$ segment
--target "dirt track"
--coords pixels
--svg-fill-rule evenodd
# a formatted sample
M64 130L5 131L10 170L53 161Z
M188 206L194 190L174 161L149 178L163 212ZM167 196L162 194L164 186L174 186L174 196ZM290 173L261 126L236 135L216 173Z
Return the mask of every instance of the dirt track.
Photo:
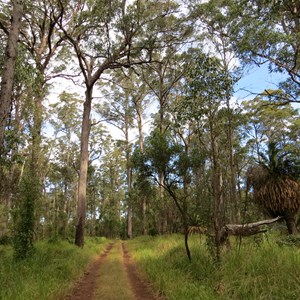
M63 299L70 300L95 300L100 299L105 300L118 299L131 300L135 299L144 300L152 300L163 299L155 295L149 284L141 279L137 272L136 268L132 261L129 253L124 242L117 241L117 242L109 244L105 251L103 252L85 273L83 277L75 286L72 292L66 297ZM110 264L116 264L120 261L121 272L113 271ZM122 286L126 293L117 288L116 282L125 282ZM105 270L105 282L101 281L101 270ZM108 270L112 270L111 277ZM102 294L102 290L106 290Z

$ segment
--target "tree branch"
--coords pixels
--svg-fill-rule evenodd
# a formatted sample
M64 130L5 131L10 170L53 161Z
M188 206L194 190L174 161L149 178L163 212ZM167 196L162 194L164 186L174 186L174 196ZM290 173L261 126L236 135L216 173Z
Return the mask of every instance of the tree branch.
M252 223L242 224L228 224L224 226L221 230L220 235L220 240L221 244L225 243L225 242L228 238L230 235L237 236L248 236L260 233L266 232L266 230L261 228L262 225L268 225L276 222L282 219L284 217L282 216L278 216L277 218L264 220Z

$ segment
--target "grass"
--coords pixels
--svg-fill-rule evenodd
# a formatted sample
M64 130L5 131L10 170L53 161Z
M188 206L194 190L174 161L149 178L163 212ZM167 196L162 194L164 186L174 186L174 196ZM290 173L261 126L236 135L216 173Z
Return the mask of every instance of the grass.
M190 239L190 246L192 254L192 263L189 263L185 253L182 235L176 235L152 237L139 237L126 243L140 271L146 273L153 283L155 289L161 292L170 300L222 300L254 300L258 299L263 300L293 300L300 299L300 238L285 238L274 234L265 239L258 239L254 237L245 238L240 248L233 238L231 251L224 249L220 264L215 263L208 251L204 237L194 236ZM42 242L36 243L36 252L33 258L14 263L11 246L0 246L0 300L59 299L68 293L74 283L83 273L87 266L97 254L103 251L109 241L102 239L87 239L85 247L81 249L67 242L58 242L52 243ZM122 266L123 261L119 240L101 266L98 279L98 288L95 292L96 297L109 300L120 299L125 300L132 299L132 292L129 287L125 272Z
M190 239L190 244L192 255L192 263L189 263L186 257L183 242L183 237L179 235L157 237L140 237L128 242L128 247L132 251L134 259L142 271L146 273L153 283L155 288L161 292L170 300L214 299L243 300L285 299L292 300L300 299L300 248L278 242L279 237L274 235L265 240L258 241L254 237L245 238L239 248L234 238L232 242L232 247L230 251L223 251L221 264L217 265L208 253L204 237L199 242L199 236L195 236Z
M121 247L120 241L117 241L111 251L105 259L101 265L98 275L97 285L98 287L95 292L94 297L95 299L116 300L131 300L135 299L134 295L130 287L126 273L126 271L123 266L123 255Z
M75 280L79 278L92 259L104 249L108 242L104 239L100 238L87 238L85 246L83 249L77 247L65 241L59 241L54 243L40 242L36 243L36 252L32 258L18 262L14 261L11 247L7 246L0 246L0 299L9 300L54 299L59 299L69 292Z

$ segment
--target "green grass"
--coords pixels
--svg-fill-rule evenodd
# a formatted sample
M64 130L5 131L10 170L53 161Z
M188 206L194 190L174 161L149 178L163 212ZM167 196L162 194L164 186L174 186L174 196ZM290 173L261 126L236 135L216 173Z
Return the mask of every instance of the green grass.
M188 262L184 251L183 237L179 235L158 237L141 237L128 242L128 247L132 251L134 259L142 271L146 273L153 283L155 288L161 292L170 300L179 300L226 299L230 300L283 299L293 300L300 299L300 248L277 243L279 237L273 236L258 243L253 237L244 239L239 248L234 238L232 242L232 247L230 251L224 250L221 263L217 266L209 254L204 239L199 242L199 236L195 236L190 239L190 244L192 255L192 263Z
M194 236L189 240L192 254L192 263L189 263L185 253L182 235L172 235L156 237L140 237L127 242L128 247L141 272L145 272L152 282L156 290L160 291L170 300L193 300L218 299L231 300L282 299L293 300L300 299L300 239L289 239L274 235L266 239L259 240L255 237L245 238L240 248L233 238L231 251L224 249L221 263L217 266L208 252L204 237L200 241L199 236ZM14 262L11 246L0 246L0 300L58 299L69 292L76 279L78 279L92 259L104 249L109 241L102 239L86 239L86 246L82 249L66 242L58 242L54 243L40 242L36 244L36 252L33 258L18 262ZM121 264L116 258L118 253L112 252L105 273L120 274ZM105 278L99 278L99 282Z
M77 247L65 241L61 241L53 243L43 242L36 243L36 251L33 257L24 261L16 262L13 259L12 249L8 246L0 246L0 299L5 300L11 300L52 299L58 299L69 292L75 280L79 278L92 259L104 249L107 244L106 239L96 238L86 239L86 246L82 249Z
M126 271L123 265L123 255L120 241L116 241L112 249L102 263L98 273L97 280L97 287L94 296L95 299L116 300L131 300L135 299L134 294L130 286L129 280L127 276Z

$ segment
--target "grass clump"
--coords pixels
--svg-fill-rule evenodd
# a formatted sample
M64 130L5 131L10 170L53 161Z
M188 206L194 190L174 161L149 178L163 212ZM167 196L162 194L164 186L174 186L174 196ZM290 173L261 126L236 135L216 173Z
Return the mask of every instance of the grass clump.
M142 237L128 242L128 247L132 252L133 258L141 269L146 272L149 278L153 283L155 288L166 296L167 299L181 300L186 299L192 300L195 299L215 299L215 293L213 289L213 285L214 277L210 275L215 273L215 268L212 260L206 251L200 251L203 248L202 241L200 245L199 239L194 239L190 245L193 254L192 263L189 262L186 256L183 241L183 237L179 235L174 235L170 236L148 237Z
M86 239L86 244L83 249L76 246L65 241L59 241L55 243L41 242L36 243L34 256L25 260L19 261L14 261L12 248L8 246L0 246L0 299L6 300L43 299L58 299L66 294L71 288L74 281L82 275L83 271L91 261L93 257L101 252L107 244L106 239Z
M221 263L217 265L209 254L204 237L199 242L199 236L190 237L190 245L193 261L189 263L185 253L183 236L176 235L159 237L142 237L128 242L128 246L133 253L133 257L140 269L145 271L157 290L161 292L170 300L211 299L234 300L247 299L251 300L262 299L280 299L295 300L300 298L300 249L294 245L278 244L278 236L273 235L259 243L253 237L245 238L240 247L234 238L231 242L232 246L231 250L223 250Z
M279 300L284 299L293 300L300 299L300 289L299 285L300 275L300 250L289 246L278 246L277 240L271 237L259 245L249 242L243 244L240 250L235 250L225 255L220 272L221 276L222 295L224 299L270 299Z

